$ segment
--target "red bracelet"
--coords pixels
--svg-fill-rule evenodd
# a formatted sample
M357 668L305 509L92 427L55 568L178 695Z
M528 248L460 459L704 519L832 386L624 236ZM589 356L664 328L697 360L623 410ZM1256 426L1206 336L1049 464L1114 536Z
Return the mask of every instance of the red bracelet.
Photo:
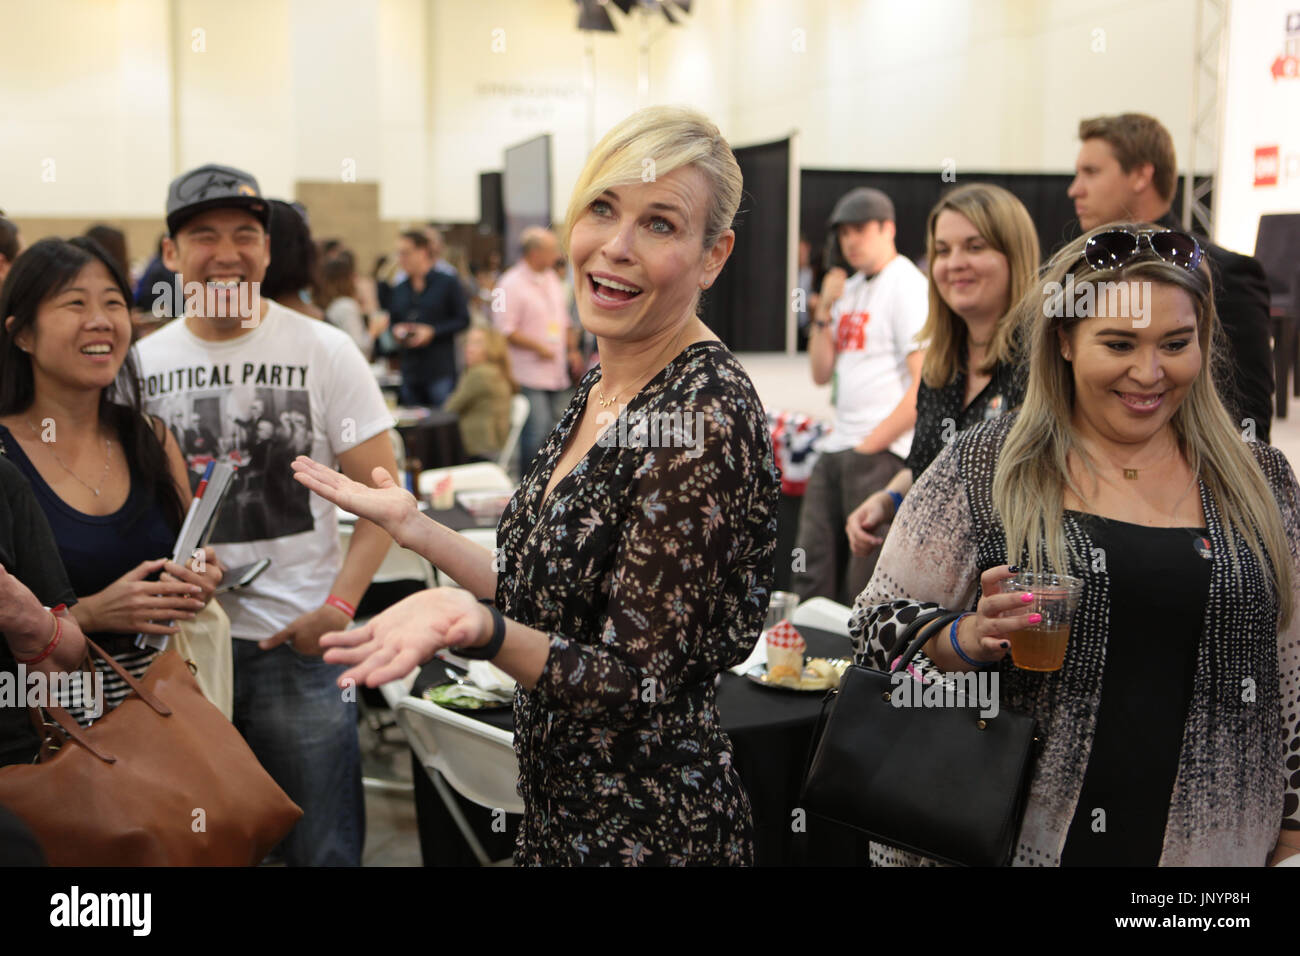
M334 607L344 612L351 619L355 619L356 615L356 609L352 604L337 596L332 594L324 601L325 605Z
M55 623L54 635L51 640L40 654L34 658L26 659L15 659L17 663L25 664L33 664L38 663L43 660L51 654L57 646L61 638L62 630L62 623L55 610L50 611ZM59 609L65 606L60 604Z

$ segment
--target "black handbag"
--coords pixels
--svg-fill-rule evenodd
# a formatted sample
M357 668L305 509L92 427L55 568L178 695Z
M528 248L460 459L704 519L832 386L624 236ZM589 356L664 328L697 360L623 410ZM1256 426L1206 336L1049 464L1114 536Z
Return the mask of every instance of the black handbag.
M829 691L823 709L824 732L815 740L801 804L810 813L860 831L876 841L955 865L1002 866L1010 862L1020 825L1034 756L1035 722L1032 717L1000 708L994 717L980 717L980 703L946 696L944 706L918 706L921 686L905 669L927 640L961 615L941 610L922 614L905 629L897 646L905 648L892 674L856 665L849 667L838 690Z

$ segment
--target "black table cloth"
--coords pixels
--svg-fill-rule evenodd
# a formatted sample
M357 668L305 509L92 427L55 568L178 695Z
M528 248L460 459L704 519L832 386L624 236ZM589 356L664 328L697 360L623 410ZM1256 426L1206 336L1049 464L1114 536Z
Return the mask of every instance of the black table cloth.
M803 814L798 803L812 736L822 705L824 693L801 693L759 686L746 678L725 672L718 687L717 702L722 728L733 743L733 763L749 795L754 816L757 865L864 865L867 860L866 840L836 825ZM474 865L475 861L444 805L413 754L417 815L424 865ZM504 833L498 823L494 832L492 812L458 796L461 809L489 856L495 859L511 856L518 817L507 816ZM799 629L807 641L809 656L850 657L851 645L844 636L806 627ZM437 659L424 667L412 691L419 696L427 686L445 681L445 663ZM513 731L513 711L505 710L470 715L499 728Z
M408 462L418 459L422 470L447 467L467 463L467 458L461 442L458 414L437 408L429 410L429 414L417 420L408 422L399 418L396 428L402 437Z
M455 504L449 509L438 509L430 508L425 512L427 516L442 524L451 530L458 532L475 529L495 529L500 519L496 517L479 519L471 515L469 511L459 504Z

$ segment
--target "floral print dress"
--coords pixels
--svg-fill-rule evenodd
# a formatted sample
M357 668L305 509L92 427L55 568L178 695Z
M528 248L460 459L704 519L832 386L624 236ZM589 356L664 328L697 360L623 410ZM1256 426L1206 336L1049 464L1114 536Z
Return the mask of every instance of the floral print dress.
M588 372L559 423L533 462L499 523L497 605L506 616L550 635L549 658L533 691L518 690L514 705L516 750L525 812L515 856L519 864L704 865L752 864L752 813L715 706L715 675L745 659L760 633L772 587L780 489L763 408L739 362L721 342L691 344L638 393L581 461L541 500L572 429L581 418L599 369Z

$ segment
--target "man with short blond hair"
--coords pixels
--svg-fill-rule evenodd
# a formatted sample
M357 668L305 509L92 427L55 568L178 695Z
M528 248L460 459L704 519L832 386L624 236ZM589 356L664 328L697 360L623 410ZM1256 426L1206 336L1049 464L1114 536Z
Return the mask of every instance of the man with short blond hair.
M1076 176L1068 191L1082 228L1087 231L1107 223L1150 222L1176 231L1184 229L1170 210L1177 184L1177 163L1172 137L1159 121L1145 114L1129 113L1083 119L1079 125L1080 148L1076 164ZM1215 377L1218 389L1235 423L1246 436L1269 442L1274 385L1268 288L1262 267L1255 258L1226 250L1197 235L1212 269L1215 307L1223 332L1215 346L1223 351L1225 360Z

